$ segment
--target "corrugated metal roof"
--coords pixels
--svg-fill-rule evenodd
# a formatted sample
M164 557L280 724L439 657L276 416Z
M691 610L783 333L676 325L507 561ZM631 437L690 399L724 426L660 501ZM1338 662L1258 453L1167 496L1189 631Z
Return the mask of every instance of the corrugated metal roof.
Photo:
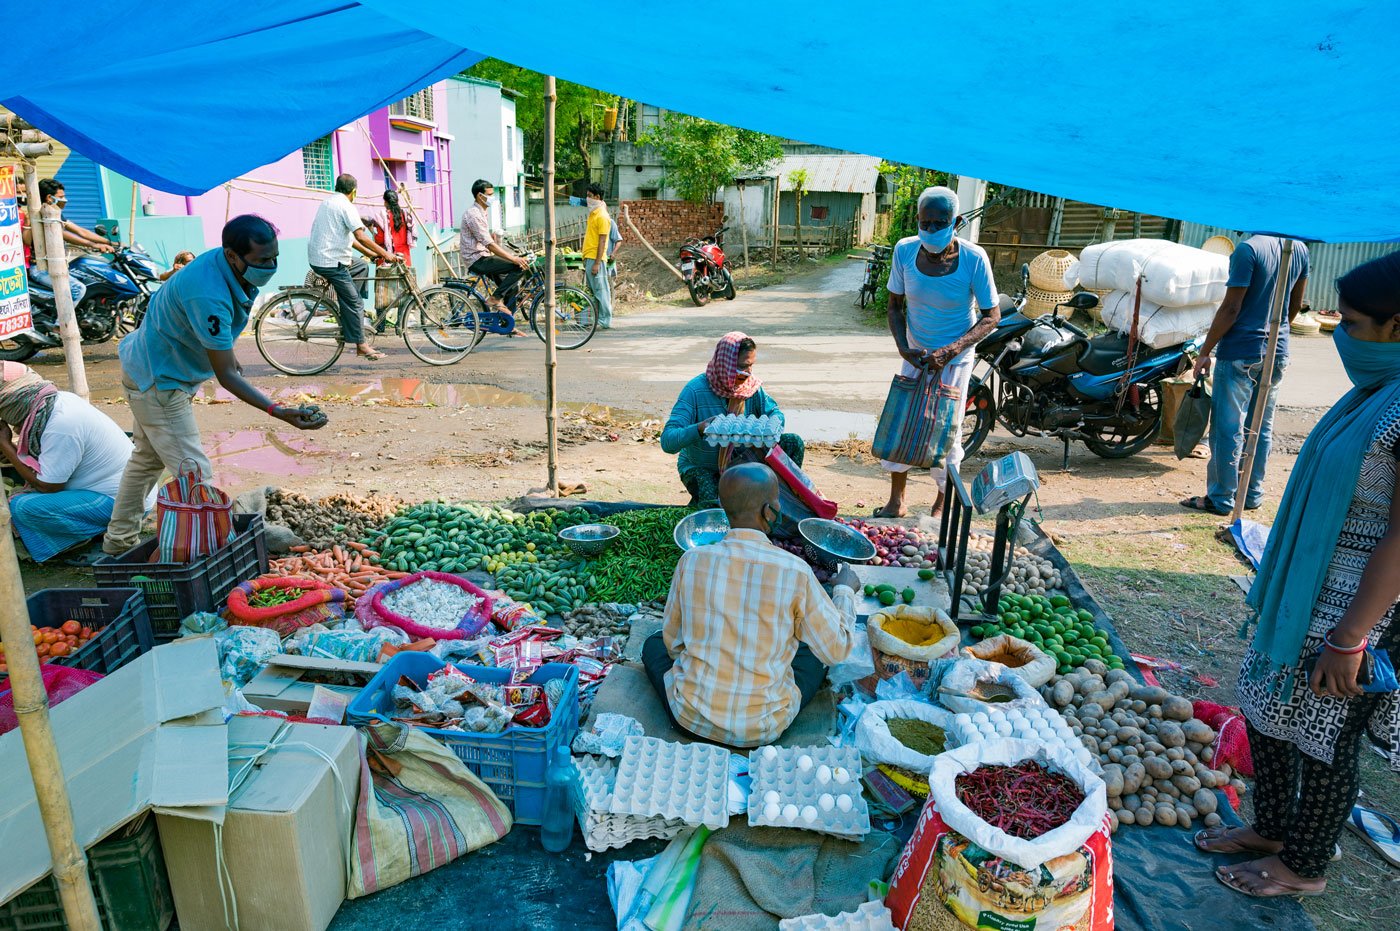
M793 190L788 180L791 173L800 169L806 171L808 176L806 190L816 192L875 193L881 160L875 157L860 155L789 155L764 170L750 174L747 178L769 178L779 174L781 191Z

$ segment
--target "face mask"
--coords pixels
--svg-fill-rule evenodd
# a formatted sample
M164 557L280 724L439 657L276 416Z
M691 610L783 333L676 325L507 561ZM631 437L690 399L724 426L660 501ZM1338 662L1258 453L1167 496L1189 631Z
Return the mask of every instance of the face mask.
M951 224L942 230L932 231L918 230L918 237L923 248L935 254L940 253L950 245L954 235L954 228Z
M1400 377L1400 342L1372 342L1355 339L1348 334L1343 326L1338 326L1333 333L1334 343L1349 379L1356 387L1364 389L1375 388L1387 381Z
M277 270L276 262L269 266L247 264L245 260L245 270L242 275L245 281L257 289L266 286L274 276Z
M602 207L604 203L602 200L593 198L586 198L586 205L590 211Z
M495 205L496 201L496 198L494 194L483 195L483 206L488 208Z

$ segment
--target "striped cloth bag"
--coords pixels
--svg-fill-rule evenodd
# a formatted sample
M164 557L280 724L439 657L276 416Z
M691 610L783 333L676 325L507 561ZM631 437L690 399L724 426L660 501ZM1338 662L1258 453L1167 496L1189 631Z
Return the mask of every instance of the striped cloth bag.
M880 459L917 468L933 467L937 403L941 371L921 369L916 376L895 375L879 420L872 448L873 454Z
M215 553L231 542L235 534L232 515L233 503L227 494L205 480L197 463L188 459L181 463L178 474L162 488L158 496L156 516L158 546L157 557L161 563L188 563Z
M512 829L512 816L497 796L446 747L420 731L400 723L386 722L362 727L360 791L351 843L351 870L347 893L350 899L361 897L430 871L505 836Z

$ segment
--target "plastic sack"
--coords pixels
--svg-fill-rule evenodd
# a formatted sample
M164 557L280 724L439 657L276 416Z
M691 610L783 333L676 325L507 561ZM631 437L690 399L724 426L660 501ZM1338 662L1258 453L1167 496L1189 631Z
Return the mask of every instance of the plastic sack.
M102 673L46 663L40 666L42 681L51 707L64 701L103 678ZM0 682L0 734L6 733L18 727L18 719L14 709L13 697L8 678Z
M213 635L217 645L221 678L239 689L249 682L273 656L281 653L281 639L273 630L257 627L234 626Z
M945 710L921 701L907 700L878 701L867 706L856 724L855 735L856 745L865 761L891 765L922 774L928 774L936 757L920 753L908 747L891 734L887 723L889 719L909 718L928 722L942 728L951 743L952 716Z
M941 609L900 604L883 609L867 619L867 634L875 668L874 675L876 679L885 679L903 672L907 673L915 687L922 689L930 676L930 663L947 656L958 648L960 633L954 622Z
M1044 706L1044 701L1035 687L1006 667L1000 664L968 659L959 662L944 678L938 689L938 703L955 713L975 713L986 710L990 704L1004 712L1031 706ZM1007 695L1007 701L989 702L975 696L982 695L990 696L997 693Z
M351 867L346 896L353 899L384 889L436 868L504 837L512 829L512 815L490 788L443 745L417 730L401 724L384 723L361 728L361 759L359 797L351 846Z
M1067 287L1072 290L1075 284L1093 290L1135 291L1139 278L1142 282L1144 301L1175 308L1209 304L1216 307L1224 297L1229 275L1229 257L1166 240L1150 239L1132 239L1091 245L1083 249L1077 263L1072 263L1065 276Z
M433 571L421 571L370 589L362 600L369 602L365 613L361 615L357 604L357 615L370 627L389 625L399 629L416 639L431 638L437 640L473 638L490 623L493 603L493 597L469 581L459 576ZM443 629L426 626L396 613L383 603L386 595L423 580L430 580L457 586L478 599L477 603L466 612L455 628Z
M360 662L378 662L382 647L387 644L400 645L407 643L409 639L403 632L391 627L380 627L365 631L349 629L329 629L319 624L299 629L283 643L286 652L300 655Z
M1138 340L1151 348L1168 348L1206 334L1214 318L1218 304L1193 305L1178 307L1163 306L1148 300L1145 295L1138 309ZM1131 291L1113 291L1103 297L1100 306L1103 323L1111 329L1124 334L1130 334L1134 318L1135 294Z
M243 582L233 588L228 595L226 613L232 624L270 628L283 638L289 636L299 629L316 624L335 625L344 619L346 592L325 582L303 578L264 578ZM259 607L251 603L260 592L279 591L299 591L302 593L283 604Z
M1204 378L1198 378L1182 398L1173 424L1174 438L1174 451L1178 460L1183 460L1189 457L1205 436L1208 428L1211 409L1211 390L1205 383Z
M1108 931L1113 928L1111 851L1104 782L1058 747L1047 747L1026 741L1009 740L966 745L938 755L929 776L930 797L897 865L886 900L897 927L909 927L911 919L927 927L1013 928L1080 929ZM989 765L1014 765L1030 759L1067 776L1084 792L1085 798L1067 823L1031 840L1014 837L983 821L956 798L956 776Z
M1030 686L1038 688L1053 678L1057 670L1056 659L1033 644L1008 634L1000 634L964 648L962 652L971 658L1004 666L1013 674L1025 680Z

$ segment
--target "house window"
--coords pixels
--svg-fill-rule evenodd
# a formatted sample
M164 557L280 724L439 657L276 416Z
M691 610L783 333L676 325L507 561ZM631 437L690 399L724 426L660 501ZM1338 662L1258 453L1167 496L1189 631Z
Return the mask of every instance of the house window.
M433 89L431 86L421 90L410 96L390 105L388 109L391 116L404 116L429 121L434 121L434 110Z
M828 206L812 206L810 209L810 219L815 220L824 220L828 218Z
M331 135L327 135L310 143L302 148L304 167L304 182L306 187L321 190L332 190L334 183L333 147Z
M521 193L522 185L516 185L511 188L512 196L512 205L517 208L521 207Z
M658 199L658 189L654 187L649 187L647 188L638 188L638 194L640 200L654 200Z
M505 129L505 156L507 160L513 160L514 156L514 140L515 138L514 127L508 125Z
M427 183L427 173L424 161L417 161L414 163L415 169L415 180L419 183Z

